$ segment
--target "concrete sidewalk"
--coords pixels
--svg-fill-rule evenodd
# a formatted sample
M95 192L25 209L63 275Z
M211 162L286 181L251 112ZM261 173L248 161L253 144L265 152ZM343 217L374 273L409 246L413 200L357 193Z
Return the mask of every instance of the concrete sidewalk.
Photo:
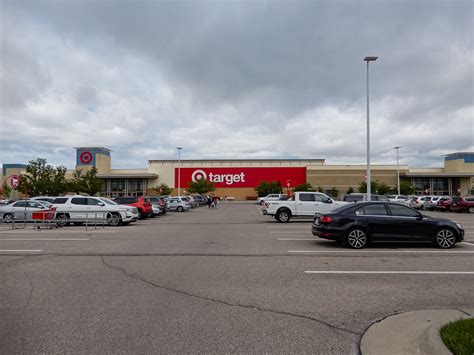
M474 308L457 310L452 309L426 310L412 311L399 314L388 317L372 325L364 334L361 341L361 353L365 355L386 354L424 354L428 355L437 354L451 354L442 341L439 335L439 329L444 325L449 322L461 319L474 317Z

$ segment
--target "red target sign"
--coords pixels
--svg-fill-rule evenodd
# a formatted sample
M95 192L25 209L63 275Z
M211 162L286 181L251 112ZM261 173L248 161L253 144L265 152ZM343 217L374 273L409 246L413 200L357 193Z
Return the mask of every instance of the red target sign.
M80 162L86 165L90 164L92 162L93 158L92 154L90 152L86 151L85 151L81 153L79 158Z

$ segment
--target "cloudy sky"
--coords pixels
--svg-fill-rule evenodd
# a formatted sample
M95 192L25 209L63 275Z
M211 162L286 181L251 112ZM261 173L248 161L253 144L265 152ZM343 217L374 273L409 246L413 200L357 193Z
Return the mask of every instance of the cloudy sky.
M379 60L370 65L372 161L376 163L396 163L395 146L402 146L400 163L412 166L440 166L446 153L474 150L474 99L473 4L472 0L420 1L216 1L0 0L0 59L1 119L0 163L24 163L38 156L47 158L49 162L73 167L75 162L74 146L103 146L113 149L113 167L146 167L148 159L177 159L176 146L183 146L183 159L238 158L326 158L327 163L364 163L366 151L366 65L362 58L368 55L379 55Z

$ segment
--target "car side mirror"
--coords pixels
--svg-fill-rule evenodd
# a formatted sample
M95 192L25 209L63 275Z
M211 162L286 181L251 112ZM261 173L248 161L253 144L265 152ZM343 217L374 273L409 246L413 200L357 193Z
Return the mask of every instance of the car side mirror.
M103 202L99 202L98 205L101 206L105 206L105 204Z
M422 220L424 216L421 214L419 214L416 218L416 219L421 221Z
M327 203L332 204L333 203L332 199L328 198L326 202Z

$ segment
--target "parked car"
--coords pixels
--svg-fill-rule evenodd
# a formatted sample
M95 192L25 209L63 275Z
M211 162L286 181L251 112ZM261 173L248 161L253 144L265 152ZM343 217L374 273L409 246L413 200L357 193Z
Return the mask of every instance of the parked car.
M280 197L284 196L288 196L284 194L270 194L264 197L258 197L257 199L257 203L261 205L268 201L276 201L280 200Z
M449 196L442 196L438 201L436 209L441 212L450 211L450 208L452 204L452 198Z
M0 216L4 223L9 223L13 220L31 220L33 212L42 211L47 211L51 209L51 204L47 202L30 200L20 200L6 205L0 206Z
M135 207L127 205L120 205L114 201L110 199L102 197L96 197L99 199L103 202L108 205L118 205L128 211L127 215L128 213L132 216L131 220L127 219L124 221L122 221L122 225L126 225L139 219L138 209Z
M365 193L352 193L350 194L346 194L342 196L341 201L348 202L356 202L367 201L367 194ZM390 200L384 195L371 194L371 201L380 201L387 202Z
M391 202L396 202L403 203L407 204L409 200L409 197L405 195L387 195L388 200Z
M169 209L173 211L183 212L191 209L191 205L190 202L182 197L170 197L169 201Z
M144 219L153 216L153 212L152 205L149 198L145 197L140 197L129 196L125 197L117 197L112 200L121 205L127 205L136 207L138 209L139 219Z
M56 219L59 220L58 224L64 226L65 226L72 222L77 225L81 225L85 222L96 223L104 222L112 226L117 226L124 223L127 224L133 221L133 215L129 209L124 206L107 204L98 197L76 195L74 196L69 196L59 197L54 200L52 207L56 208Z
M430 241L437 247L445 249L453 247L457 242L461 242L464 238L464 230L461 224L445 219L436 218L424 215L412 208L398 203L370 202L364 202L340 207L332 211L316 215L313 222L312 231L313 235L321 238L339 241L347 247L358 249L363 248L373 241Z
M419 196L415 198L414 198L410 201L409 206L415 209L424 209L424 202L428 196Z
M442 196L427 196L424 201L423 204L423 208L421 209L428 210L435 210L436 207L438 202L441 197Z
M460 212L465 212L474 213L474 198L473 196L470 196L466 197L453 197L451 207L450 206L451 211Z
M205 197L200 195L194 195L192 196L195 201L201 206L206 204L207 201Z
M182 199L186 200L190 203L191 207L192 208L196 208L198 205L197 200L196 202L192 196L181 196Z
M56 197L46 196L36 196L38 197L33 197L29 199L31 200L46 201L52 204Z
M164 197L160 196L148 196L149 199L151 204L154 206L159 206L159 207L161 211L161 215L167 214L166 213L168 209L166 200Z

